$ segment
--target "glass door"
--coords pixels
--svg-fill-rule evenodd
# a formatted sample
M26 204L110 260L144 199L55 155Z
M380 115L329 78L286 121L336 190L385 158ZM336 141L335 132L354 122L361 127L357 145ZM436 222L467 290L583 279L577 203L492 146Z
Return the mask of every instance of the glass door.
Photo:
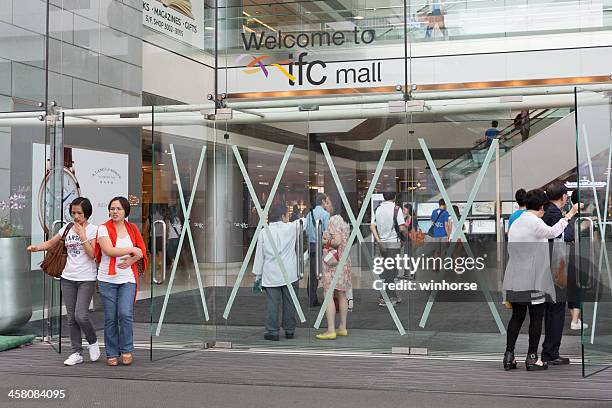
M583 376L587 376L598 372L612 365L612 276L610 262L610 245L612 210L612 204L610 198L610 178L612 150L611 102L608 94L576 89L576 104L577 169L576 182L577 200L584 205L576 226L576 254L577 258L575 276L568 274L568 301L576 308L580 309L580 326L582 349Z
M205 121L199 112L162 113L167 109L154 109L153 116L159 123L144 130L143 163L143 229L148 242L150 267L144 277L148 290L142 292L143 299L138 303L143 315L150 317L150 321L143 322L143 331L150 329L151 359L162 358L189 350L200 349L210 344L215 339L215 287L217 276L215 260L217 226L212 216L215 170L214 123ZM176 125L163 124L165 119L171 117Z
M58 232L60 228L70 220L68 203L74 195L71 186L76 187L77 185L68 183L66 170L71 166L66 166L65 158L64 145L64 116L48 113L46 122L48 139L47 143L48 147L45 151L46 175L38 193L42 203L39 217L43 222L46 239L50 238ZM62 295L59 278L53 278L44 274L44 296L48 306L46 310L46 337L48 341L57 352L61 354L62 344Z
M310 174L308 135L308 121L285 121L282 117L295 115L299 111L296 106L265 111L266 117L276 117L280 121L240 124L239 120L249 116L236 111L234 117L235 121L217 121L215 157L215 186L213 219L218 228L215 240L218 245L215 254L218 278L215 297L217 304L217 346L246 347L289 347L308 344L314 315L317 311L313 297L309 299L308 284L317 285L314 270L310 276L308 256L309 241L304 231L306 224L304 217L310 208L314 197L322 188L318 174ZM284 309L291 318L275 322L271 308L281 316ZM253 289L259 274L263 291Z

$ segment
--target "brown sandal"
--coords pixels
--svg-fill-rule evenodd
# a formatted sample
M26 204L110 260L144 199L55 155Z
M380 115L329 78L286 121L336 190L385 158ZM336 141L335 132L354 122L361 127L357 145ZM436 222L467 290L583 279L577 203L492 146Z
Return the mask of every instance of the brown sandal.
M118 358L114 357L109 357L111 358L107 358L107 365L110 366L118 366L119 362L118 363Z
M132 353L126 353L121 355L123 365L128 365L132 364L133 360L133 358Z

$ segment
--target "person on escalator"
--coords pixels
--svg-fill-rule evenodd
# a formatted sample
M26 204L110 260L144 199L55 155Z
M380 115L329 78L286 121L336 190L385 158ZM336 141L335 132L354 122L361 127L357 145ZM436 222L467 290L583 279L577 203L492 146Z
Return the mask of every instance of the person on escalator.
M493 120L491 124L491 127L486 130L485 133L485 147L488 148L490 147L494 139L495 139L499 138L500 132L498 128L499 124L497 120Z
M514 118L514 125L515 129L520 131L521 137L521 142L526 141L529 136L530 130L530 121L529 110L524 109Z

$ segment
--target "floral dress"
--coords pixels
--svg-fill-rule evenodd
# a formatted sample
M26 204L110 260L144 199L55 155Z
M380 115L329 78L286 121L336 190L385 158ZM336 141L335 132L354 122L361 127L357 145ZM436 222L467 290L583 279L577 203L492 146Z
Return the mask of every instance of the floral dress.
M341 240L340 246L337 248L339 257L341 257L345 249L350 231L349 226L339 215L335 215L330 218L327 229L326 231L335 237L340 236ZM351 262L349 257L347 260L342 270L335 289L339 291L347 291L352 289L351 274ZM323 262L323 275L320 280L320 286L327 290L330 286L336 272L336 266L329 266L327 263Z

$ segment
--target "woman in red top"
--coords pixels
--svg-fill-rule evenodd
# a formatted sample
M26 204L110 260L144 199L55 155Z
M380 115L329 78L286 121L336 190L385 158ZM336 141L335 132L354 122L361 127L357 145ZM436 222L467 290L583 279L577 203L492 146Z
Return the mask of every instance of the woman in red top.
M143 262L142 270L147 267L146 249L143 239L136 225L128 222L126 218L130 212L130 205L126 197L114 197L107 206L111 218L98 228L96 254L98 265L98 283L105 313L105 329L104 333L107 364L111 366L117 366L120 354L123 365L130 365L133 360L133 307L136 298L138 278L138 263L142 258Z

